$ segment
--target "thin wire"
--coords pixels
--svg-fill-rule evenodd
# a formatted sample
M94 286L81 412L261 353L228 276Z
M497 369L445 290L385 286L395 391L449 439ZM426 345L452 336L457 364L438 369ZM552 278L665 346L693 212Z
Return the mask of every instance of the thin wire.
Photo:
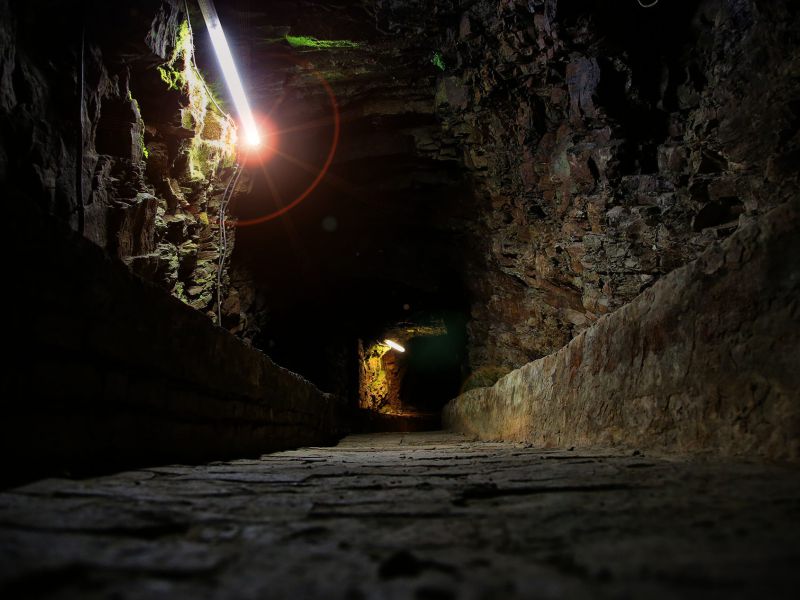
M217 296L217 307L218 325L222 327L222 275L224 268L224 262L227 251L227 234L225 220L227 205L229 199L236 187L241 172L239 164L236 164L234 173L231 177L221 199L218 216L220 232L219 253L216 294Z
M234 173L228 182L220 204L218 217L220 233L219 254L216 289L218 326L222 327L222 277L228 242L226 226L226 215L227 205L235 190L242 171L241 165L237 163L234 168ZM198 79L203 86L209 99L215 108L233 124L233 120L230 114L219 106L201 73L195 61L194 50L195 46L193 32L188 4L188 0L184 0L184 5L190 42L192 49L191 59L192 67L198 75Z
M653 0L653 2L649 4L644 4L641 0L637 0L638 3L641 7L646 8L650 8L656 6L659 2L661 0Z
M225 190L220 204L218 217L220 230L219 257L217 275L217 286L216 286L218 326L222 327L222 276L224 268L224 262L228 244L226 225L226 215L227 205L231 198L235 190L242 172L241 165L237 163L235 166L235 172L231 177Z

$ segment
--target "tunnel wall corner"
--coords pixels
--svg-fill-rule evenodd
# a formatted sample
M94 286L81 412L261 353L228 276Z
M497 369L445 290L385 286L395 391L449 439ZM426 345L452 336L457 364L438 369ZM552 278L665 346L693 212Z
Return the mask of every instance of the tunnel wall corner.
M472 390L449 402L442 417L448 428L488 440L514 440L542 446L620 446L678 452L703 452L722 455L750 455L770 459L798 461L800 452L800 354L796 351L800 332L800 262L800 201L794 199L743 225L734 235L704 252L698 259L670 273L627 305L605 317L555 353L521 367L498 381L494 386Z

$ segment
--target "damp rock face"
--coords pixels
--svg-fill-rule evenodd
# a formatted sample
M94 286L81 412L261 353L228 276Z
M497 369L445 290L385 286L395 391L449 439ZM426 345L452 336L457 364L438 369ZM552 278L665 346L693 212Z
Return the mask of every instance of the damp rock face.
M150 0L127 5L96 5L84 16L69 3L57 3L47 9L68 15L68 22L41 20L39 4L15 5L12 12L9 1L0 2L0 56L0 127L2 134L0 165L5 193L22 205L21 211L56 215L146 279L155 282L191 307L213 316L216 303L217 273L222 251L222 283L226 293L230 290L229 263L235 240L234 228L229 227L227 248L221 250L217 219L223 192L232 175L232 155L225 162L208 151L208 147L229 144L232 131L227 119L214 110L202 108L202 122L196 122L198 99L184 77L168 78L178 73L186 51L193 52L183 2ZM243 311L225 314L225 324L235 329L246 318Z
M279 232L295 224L276 220L272 230L229 230L228 246L221 250L216 229L222 192L233 173L225 161L213 161L214 169L196 168L226 126L213 109L195 116L174 59L185 37L183 3L175 0L104 4L82 21L70 10L71 27L38 22L35 7L0 0L0 171L14 208L57 215L143 276L203 313L216 313L217 266L222 257L223 325L306 374L318 371L327 389L356 394L355 343L413 310L448 309L467 320L469 359L463 367L466 388L548 355L748 223L796 195L800 90L796 33L800 16L795 2L750 0L662 2L647 10L634 1L607 3L571 0L491 1L376 0L357 3L302 1L252 8L233 1L218 8L240 37L236 53L254 105L271 108L280 130L304 130L281 150L307 150L312 180L331 142L332 106L336 106L343 129L324 184L291 213L300 234ZM85 23L85 108L78 116L76 89L81 23ZM324 347L312 354L301 340L324 338ZM76 181L76 146L86 159ZM197 35L198 57L213 60ZM253 197L268 195L254 184ZM241 260L231 256L234 240Z
M190 56L193 46L182 3L176 0L92 4L93 11L83 16L70 2L49 3L45 19L43 3L0 2L0 172L10 229L8 281L13 285L15 311L6 338L13 353L3 385L3 451L20 459L6 470L10 480L36 477L45 473L83 473L134 464L208 460L333 441L341 427L337 400L212 324L206 314L215 309L219 262L223 263L222 283L228 289L228 267L234 239L229 226L227 247L219 248L218 218L222 193L233 173L229 154L235 133L228 119L212 108ZM236 328L250 298L229 294L224 325ZM83 72L83 94L76 93Z
M488 440L517 440L544 446L588 446L609 444L677 451L711 451L726 455L738 454L796 461L800 458L800 357L796 351L800 322L797 298L800 291L800 265L785 258L800 252L800 202L794 200L747 224L723 242L708 249L697 260L669 274L629 304L600 320L557 352L512 372L491 387L472 390L448 403L443 416L446 426Z

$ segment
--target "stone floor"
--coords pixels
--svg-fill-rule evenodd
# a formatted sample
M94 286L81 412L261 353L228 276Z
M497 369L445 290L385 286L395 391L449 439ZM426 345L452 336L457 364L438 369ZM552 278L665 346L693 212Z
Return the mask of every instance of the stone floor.
M87 480L47 479L0 494L0 595L4 598L343 598L486 599L567 597L654 598L800 597L800 473L796 468L649 456L609 451L543 450L511 444L476 443L443 432L351 436L335 448L313 448L197 467L173 466L150 468Z

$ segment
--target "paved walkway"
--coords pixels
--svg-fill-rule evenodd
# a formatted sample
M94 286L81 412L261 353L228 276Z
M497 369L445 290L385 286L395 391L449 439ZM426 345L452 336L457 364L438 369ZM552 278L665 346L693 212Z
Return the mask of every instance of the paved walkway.
M795 597L800 581L800 470L754 464L705 462L605 452L539 450L511 444L472 443L449 433L354 435L335 448L313 448L200 467L173 466L145 469L82 481L48 479L0 494L0 595L4 598L166 598L323 599L410 598L417 600L605 597L660 598Z

